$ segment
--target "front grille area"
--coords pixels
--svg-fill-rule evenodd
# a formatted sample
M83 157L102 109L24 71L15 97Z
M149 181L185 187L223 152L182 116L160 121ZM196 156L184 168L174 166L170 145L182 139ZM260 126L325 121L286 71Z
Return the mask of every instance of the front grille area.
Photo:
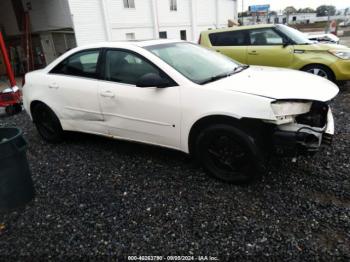
M296 117L296 122L300 124L308 125L312 127L316 127L323 128L327 123L327 116L329 108L329 107L326 103L322 102L313 102L310 112L300 115Z

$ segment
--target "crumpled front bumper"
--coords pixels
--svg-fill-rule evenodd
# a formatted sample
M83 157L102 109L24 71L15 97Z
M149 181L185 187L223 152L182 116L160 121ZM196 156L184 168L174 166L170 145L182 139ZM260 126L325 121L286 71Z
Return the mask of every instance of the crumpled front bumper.
M273 133L272 139L273 141L274 152L279 155L289 156L313 154L319 150L322 145L331 145L335 129L334 124L334 120L331 108L328 108L326 124L323 128L310 126L305 124L293 123L288 124L279 126Z

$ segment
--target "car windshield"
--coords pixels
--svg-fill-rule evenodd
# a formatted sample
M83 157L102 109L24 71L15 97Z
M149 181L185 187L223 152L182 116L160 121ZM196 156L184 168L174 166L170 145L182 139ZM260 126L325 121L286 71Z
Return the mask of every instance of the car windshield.
M215 81L241 71L247 67L227 57L194 44L186 42L179 42L177 43L162 44L144 47L149 51L156 55L190 80L198 84L203 84Z
M301 45L302 44L313 44L313 42L309 40L305 34L293 28L283 25L276 25L276 28L284 34L294 42L297 44Z

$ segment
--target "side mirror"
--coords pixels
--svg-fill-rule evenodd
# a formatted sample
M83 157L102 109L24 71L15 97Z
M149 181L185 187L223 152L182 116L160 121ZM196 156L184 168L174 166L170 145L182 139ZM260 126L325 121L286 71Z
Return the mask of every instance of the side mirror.
M139 78L136 84L137 87L154 87L163 88L168 86L170 82L162 78L157 74L153 73L148 73Z
M283 41L283 48L285 48L291 44L289 40L285 39Z

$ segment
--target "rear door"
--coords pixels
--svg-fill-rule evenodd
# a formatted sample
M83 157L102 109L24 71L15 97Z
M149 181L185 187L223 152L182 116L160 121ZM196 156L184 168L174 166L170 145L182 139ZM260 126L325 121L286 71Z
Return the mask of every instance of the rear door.
M246 53L248 40L247 35L247 31L243 30L236 30L234 31L212 33L209 34L209 38L212 46L216 51L234 59L235 60L242 63L247 63L246 57Z
M249 45L247 49L247 64L254 65L259 65L279 67L288 67L292 65L293 59L293 54L294 50L292 45L284 45L285 41L286 41L284 37L272 27L267 28L261 28L257 29L249 30Z
M101 49L91 49L78 52L68 57L54 68L50 72L47 76L46 86L48 91L46 94L49 104L58 114L66 129L98 133L103 133L102 126L103 117L101 111L98 97L99 75L99 62L101 55Z

